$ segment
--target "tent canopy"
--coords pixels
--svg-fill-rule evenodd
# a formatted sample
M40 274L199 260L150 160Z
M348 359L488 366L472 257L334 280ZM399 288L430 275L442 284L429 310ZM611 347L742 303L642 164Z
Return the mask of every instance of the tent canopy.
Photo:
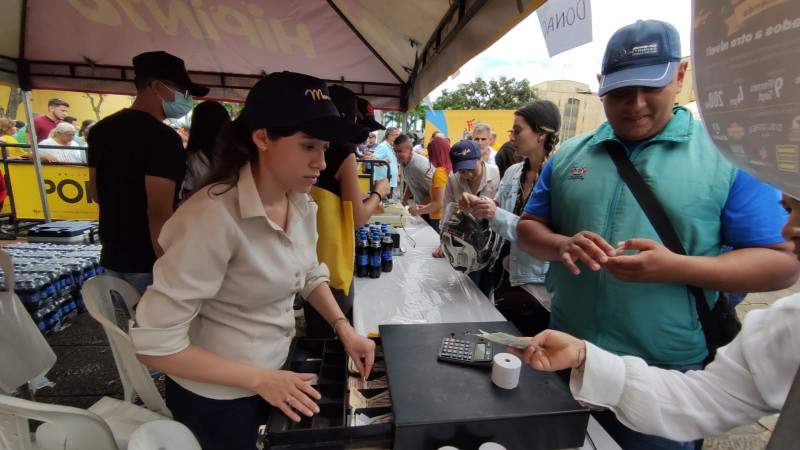
M134 95L132 57L144 51L163 50L183 58L194 81L211 87L210 99L242 101L257 79L267 73L286 70L310 74L331 83L341 84L369 100L376 108L402 110L412 107L468 60L481 52L542 4L544 0L316 0L291 1L265 0L3 0L0 6L0 29L5 30L0 45L0 82L16 85L26 89L57 89Z

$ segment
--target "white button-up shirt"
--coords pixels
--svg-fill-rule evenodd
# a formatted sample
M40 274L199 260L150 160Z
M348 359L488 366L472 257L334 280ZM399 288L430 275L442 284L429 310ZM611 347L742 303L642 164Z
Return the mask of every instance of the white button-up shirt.
M296 293L306 297L320 284L328 281L328 268L316 258L316 204L305 194L290 192L286 232L267 217L255 184L249 163L241 169L238 183L228 191L217 195L225 186L207 187L192 195L164 225L158 241L165 253L154 265L154 284L148 288L137 308L136 326L130 331L137 353L159 356L180 352L192 344L225 358L271 369L278 369L284 363L295 328L292 304ZM203 396L216 399L231 399L254 395L248 390L173 377L183 387Z
M800 362L800 293L777 301L768 308L749 312L737 337L728 345L718 349L715 359L705 370L683 373L648 366L642 359L630 356L616 356L587 342L586 366L583 375L574 369L571 374L570 387L575 398L594 405L609 407L614 411L621 422L635 430L680 441L688 441L708 436L721 434L736 426L750 424L762 416L782 409Z

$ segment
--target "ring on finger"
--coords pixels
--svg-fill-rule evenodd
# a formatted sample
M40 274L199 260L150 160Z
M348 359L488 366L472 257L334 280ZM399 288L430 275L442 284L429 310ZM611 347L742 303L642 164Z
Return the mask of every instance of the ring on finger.
M287 396L285 400L283 401L288 404L292 397L291 396Z

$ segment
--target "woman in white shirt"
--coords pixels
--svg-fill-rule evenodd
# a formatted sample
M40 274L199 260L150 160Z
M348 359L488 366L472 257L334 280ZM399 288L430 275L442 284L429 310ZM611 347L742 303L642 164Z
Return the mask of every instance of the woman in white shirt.
M318 412L319 393L307 383L312 375L279 370L286 359L294 332L293 301L299 293L328 321L366 378L374 359L374 342L355 333L336 303L328 286L328 268L316 260L316 207L307 194L325 167L324 154L329 141L364 141L369 130L340 118L322 80L291 72L275 72L260 80L248 95L242 114L223 131L219 160L206 180L209 184L192 194L166 223L158 240L165 253L154 265L154 281L140 301L131 333L140 361L167 374L167 404L176 419L187 425L205 448L254 448L258 426L265 423L271 406L279 408L294 422Z
M39 148L39 155L41 160L51 162L78 163L86 163L86 159L85 152L80 150L69 148L71 147L80 147L74 140L76 134L76 130L71 124L64 122L60 122L51 132L49 138L40 142L38 146L58 146L66 148Z

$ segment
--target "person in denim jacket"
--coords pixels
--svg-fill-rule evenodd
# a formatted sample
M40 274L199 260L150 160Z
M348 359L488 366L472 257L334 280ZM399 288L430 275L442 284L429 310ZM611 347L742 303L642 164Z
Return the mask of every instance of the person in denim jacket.
M506 318L514 323L523 333L542 331L548 327L550 313L542 303L549 306L550 297L543 286L549 263L538 260L524 253L516 244L516 225L544 165L557 143L561 120L559 110L553 102L537 99L515 112L514 124L510 138L516 154L524 161L510 166L504 174L494 200L463 194L459 200L460 208L471 210L476 217L488 219L493 229L507 241L495 267L495 306Z

